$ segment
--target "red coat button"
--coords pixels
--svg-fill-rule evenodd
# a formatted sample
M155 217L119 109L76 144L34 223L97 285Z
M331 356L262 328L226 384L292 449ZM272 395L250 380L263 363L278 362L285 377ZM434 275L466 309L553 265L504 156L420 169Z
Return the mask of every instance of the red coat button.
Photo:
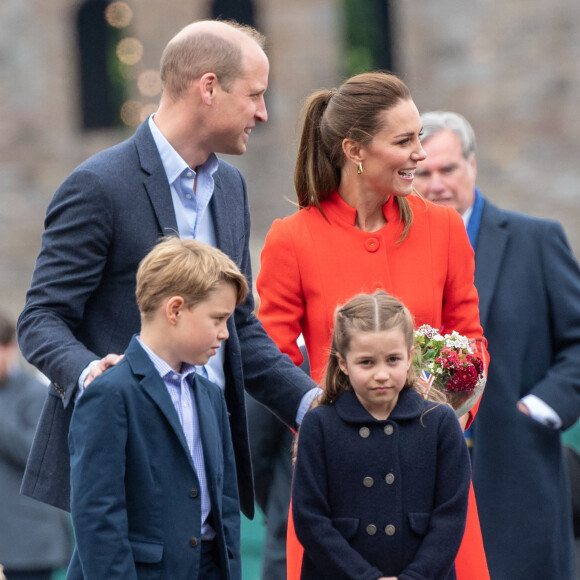
M367 251L371 252L375 252L379 249L380 243L379 239L374 237L370 237L372 238L367 238L365 242L365 247Z

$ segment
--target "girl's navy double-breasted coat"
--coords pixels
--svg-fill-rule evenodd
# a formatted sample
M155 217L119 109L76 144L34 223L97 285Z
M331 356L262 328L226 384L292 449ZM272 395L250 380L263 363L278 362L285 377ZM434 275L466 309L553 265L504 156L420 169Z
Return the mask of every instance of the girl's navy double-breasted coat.
M305 549L301 578L306 579L355 578L363 580L375 580L382 576L397 576L399 580L422 579L446 580L455 578L454 561L464 532L470 479L469 457L462 432L452 408L424 401L416 391L404 389L400 394L398 403L386 421L375 420L360 403L352 391L347 391L332 405L321 406L307 413L301 426L292 492L294 522L298 537Z

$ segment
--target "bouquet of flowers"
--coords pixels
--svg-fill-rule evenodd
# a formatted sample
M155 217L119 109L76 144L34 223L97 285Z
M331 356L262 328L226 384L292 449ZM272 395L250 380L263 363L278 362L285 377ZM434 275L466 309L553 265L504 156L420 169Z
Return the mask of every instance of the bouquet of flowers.
M469 339L455 331L450 334L442 335L435 329L427 325L423 325L415 331L415 356L414 361L419 379L419 385L422 387L426 398L430 388L434 388L445 394L448 402L454 409L458 417L469 411L477 401L483 390L486 382L484 353L482 339Z

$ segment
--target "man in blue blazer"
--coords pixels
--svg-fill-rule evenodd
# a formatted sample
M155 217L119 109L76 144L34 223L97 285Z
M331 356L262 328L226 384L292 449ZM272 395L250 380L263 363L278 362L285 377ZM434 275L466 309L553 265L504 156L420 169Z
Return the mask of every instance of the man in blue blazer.
M580 414L580 268L570 249L562 227L558 223L503 210L484 199L476 186L475 138L472 127L461 115L445 112L432 112L422 115L423 131L422 142L428 157L417 168L415 185L420 194L434 202L452 205L462 214L475 254L475 282L480 298L480 315L491 359L487 383L473 427L473 481L490 575L493 580L538 580L548 578L571 580L575 579L570 491L559 433L575 423Z
M18 320L19 343L24 356L53 382L39 424L22 487L22 493L64 509L69 509L69 458L66 440L74 401L91 380L119 360L140 324L134 293L137 265L162 235L179 233L180 237L193 237L217 247L230 256L252 284L249 247L250 217L245 181L239 171L218 158L215 153L244 154L252 128L268 119L263 95L267 87L269 67L261 35L251 28L222 22L200 20L184 28L168 44L162 56L161 73L164 89L158 111L141 125L131 138L86 160L63 182L48 207L42 243L25 306ZM229 340L204 369L208 378L224 388L233 438L242 511L251 519L254 511L252 480L243 389L270 409L289 426L294 427L316 393L313 382L280 353L253 314L254 304L251 293L229 322Z

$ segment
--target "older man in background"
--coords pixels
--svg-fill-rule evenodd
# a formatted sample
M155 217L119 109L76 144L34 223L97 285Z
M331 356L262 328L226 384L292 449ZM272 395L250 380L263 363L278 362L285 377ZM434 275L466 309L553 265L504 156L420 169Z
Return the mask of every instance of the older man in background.
M415 188L426 198L436 203L451 205L462 215L475 253L475 282L480 298L480 315L491 359L487 384L472 430L473 479L490 576L495 580L571 580L575 578L570 491L560 437L561 432L574 424L580 415L580 268L570 249L563 229L558 223L503 210L488 201L475 185L477 172L474 131L465 118L453 112L430 112L422 116L423 129L422 144L428 157L419 163L415 176Z

